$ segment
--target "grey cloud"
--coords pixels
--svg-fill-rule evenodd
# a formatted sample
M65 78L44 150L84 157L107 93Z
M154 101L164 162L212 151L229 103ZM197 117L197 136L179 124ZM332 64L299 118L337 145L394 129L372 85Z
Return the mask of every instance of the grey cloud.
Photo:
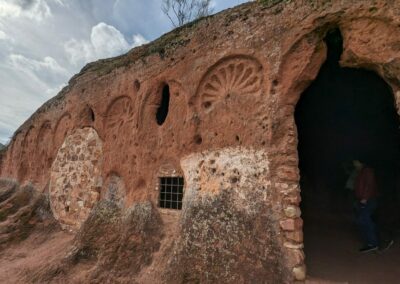
M40 1L37 0L12 0L14 1L10 1L17 5L21 7L24 10L32 8L32 7Z
M48 1L43 0L36 0L32 1L26 0L14 0L8 1L2 0L0 3L0 17L13 18L25 17L37 21L41 21L50 16L51 16L51 10L48 4Z
M9 62L11 69L19 71L24 73L30 78L39 80L45 85L50 87L55 84L59 84L65 81L70 74L65 68L61 67L57 61L53 58L48 56L41 61L29 58L19 54L11 54L9 58Z

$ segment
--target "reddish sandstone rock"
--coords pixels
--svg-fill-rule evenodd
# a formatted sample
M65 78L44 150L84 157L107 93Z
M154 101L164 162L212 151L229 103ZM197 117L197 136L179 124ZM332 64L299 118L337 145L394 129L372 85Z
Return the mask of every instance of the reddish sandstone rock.
M184 26L147 45L135 49L121 56L89 64L54 98L45 104L16 131L6 151L0 151L0 176L16 179L23 184L32 183L39 192L52 192L51 176L57 176L59 157L70 152L60 168L77 172L75 162L99 167L103 183L96 188L99 195L84 204L89 198L78 199L93 188L82 188L74 198L78 207L82 200L85 213L77 214L75 230L84 230L87 234L77 233L77 243L83 244L79 250L90 259L88 266L94 269L84 277L87 282L110 279L101 271L113 266L112 275L122 274L116 281L165 282L187 282L286 283L304 279L306 270L303 262L301 236L302 223L297 210L287 210L288 206L298 206L300 201L297 147L297 132L294 120L294 111L301 94L315 78L326 57L326 44L322 41L329 30L338 26L344 37L344 52L340 61L343 66L368 69L377 72L392 87L397 106L400 106L400 52L398 40L400 33L400 6L394 0L346 1L262 1L245 4ZM152 203L152 214L131 216L132 220L144 218L143 224L152 224L156 227L148 231L144 225L120 238L110 233L112 247L125 254L124 247L132 245L132 273L128 264L107 250L103 237L95 232L120 232L124 226L131 227L122 222L125 213L118 213L118 225L103 221L94 227L89 224L91 208L96 198L104 199L123 212L144 203ZM160 192L159 177L184 177L185 183L182 211L174 212L157 208ZM85 145L85 135L77 135L73 146L76 152L61 146L67 138L83 129L96 132L102 145L97 160L77 151L79 145ZM169 92L169 112L161 121L158 111L164 94ZM96 242L96 254L86 253L83 247ZM58 176L60 184L67 184L74 174ZM72 261L65 267L65 279L72 279L68 272L75 267ZM54 198L51 203L65 209L65 200ZM44 271L42 279L58 279L49 272ZM111 255L113 260L108 262L106 255Z

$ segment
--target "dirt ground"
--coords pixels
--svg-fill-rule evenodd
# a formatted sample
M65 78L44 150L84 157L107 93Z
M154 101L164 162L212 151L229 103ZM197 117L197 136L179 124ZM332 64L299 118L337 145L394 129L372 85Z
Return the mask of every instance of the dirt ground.
M308 273L311 279L322 279L341 283L358 284L374 284L379 283L392 284L400 282L400 270L398 264L400 257L400 241L396 238L394 244L391 248L384 252L361 253L357 252L361 245L356 227L353 223L351 216L339 217L334 217L327 215L314 215L314 218L305 218L304 226L306 262ZM313 282L308 283L322 283L317 281Z
M44 265L52 262L64 256L66 249L73 239L73 235L65 232L60 231L47 236L36 232L31 235L25 240L20 243L13 244L8 248L1 252L0 257L0 283L5 283L9 284L16 283L26 283L25 277L31 275L36 270Z
M307 218L305 225L305 242L306 262L308 270L308 284L327 283L371 284L380 283L390 284L399 283L400 275L400 269L398 269L398 262L400 254L400 243L397 239L395 243L389 250L382 253L378 252L361 254L357 251L360 245L357 232L351 218L339 218L326 215L322 219L321 214L319 217ZM47 263L51 263L63 257L74 236L65 232L59 231L46 236L37 232L33 233L30 237L21 243L12 245L0 254L0 283L21 283L22 279Z

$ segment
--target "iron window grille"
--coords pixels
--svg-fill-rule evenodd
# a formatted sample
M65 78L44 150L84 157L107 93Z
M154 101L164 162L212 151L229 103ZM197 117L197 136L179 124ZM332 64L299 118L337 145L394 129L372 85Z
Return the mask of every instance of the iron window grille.
M184 181L183 177L160 177L160 184L159 207L162 208L182 210L183 191Z

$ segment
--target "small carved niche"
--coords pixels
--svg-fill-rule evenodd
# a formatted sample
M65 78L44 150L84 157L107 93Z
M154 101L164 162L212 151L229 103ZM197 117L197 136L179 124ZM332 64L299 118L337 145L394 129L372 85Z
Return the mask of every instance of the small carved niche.
M81 122L82 125L83 123L83 126L91 126L95 120L96 118L95 111L94 113L93 109L88 105L87 104L81 112L79 118Z

